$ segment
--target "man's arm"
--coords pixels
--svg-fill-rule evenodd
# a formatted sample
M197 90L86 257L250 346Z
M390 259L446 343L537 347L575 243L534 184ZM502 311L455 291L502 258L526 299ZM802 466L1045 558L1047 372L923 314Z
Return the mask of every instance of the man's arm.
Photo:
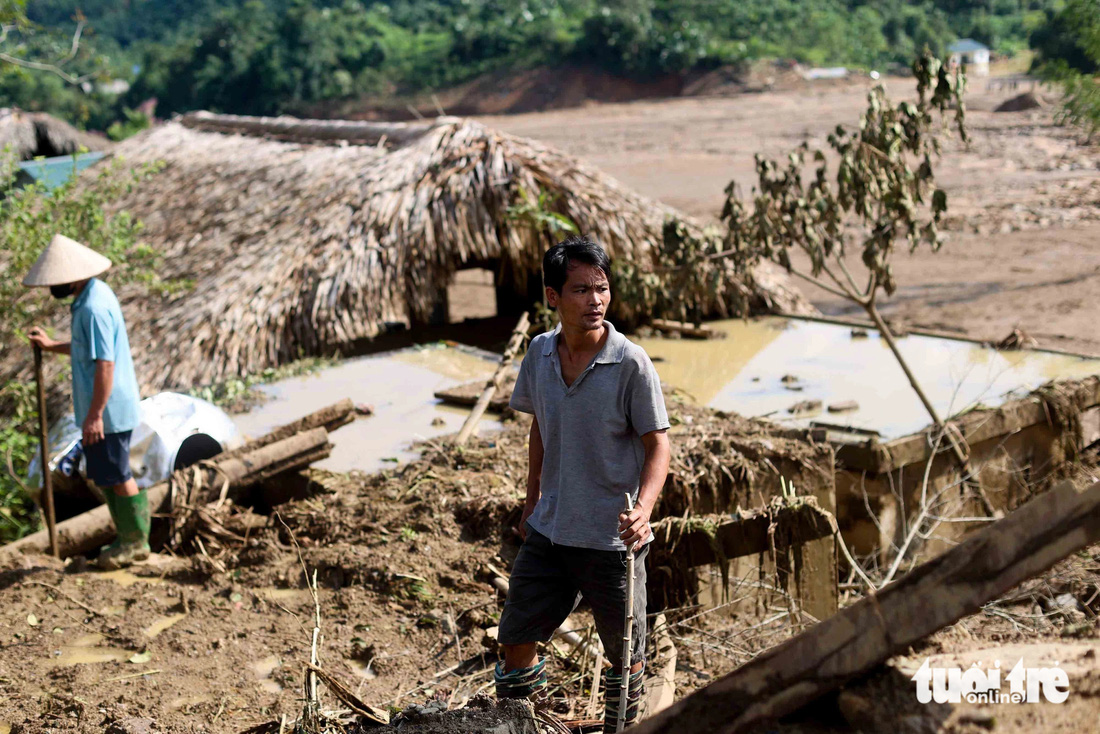
M48 337L43 329L38 327L34 327L28 331L28 337L31 342L45 351L56 353L69 355L71 352L71 343L57 341Z
M649 432L641 437L646 453L641 475L639 494L634 509L629 513L620 513L620 537L628 548L635 547L646 540L650 534L648 523L657 498L664 486L670 462L670 446L666 429Z
M533 512L541 494L541 472L544 454L544 450L537 418L533 416L529 440L529 468L526 492L526 499L518 530L521 537L526 539L526 522Z
M114 361L97 360L94 379L92 398L88 413L83 425L83 440L85 445L91 445L103 439L104 435L103 414L113 387Z

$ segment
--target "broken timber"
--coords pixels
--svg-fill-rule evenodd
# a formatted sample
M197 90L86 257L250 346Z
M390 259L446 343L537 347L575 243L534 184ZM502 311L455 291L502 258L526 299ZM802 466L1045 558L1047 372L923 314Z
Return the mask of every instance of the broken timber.
M328 456L331 449L326 433L354 420L353 401L345 399L279 428L234 450L220 454L212 460L199 466L202 488L206 492L238 489L262 481L289 470L303 467ZM111 540L116 533L105 504L58 524L60 557L65 557L88 552ZM173 477L148 489L149 503L154 512L172 512L180 502L179 497L171 497L171 506L163 507L170 499L174 479L180 476L178 472ZM20 552L47 552L49 535L41 531L0 547L0 556ZM198 504L202 499L192 497L187 501ZM180 471L194 472L197 468L190 467Z
M324 428L316 428L235 456L220 457L199 467L203 472L203 488L208 492L216 492L223 487L228 491L253 484L288 469L303 467L327 454L330 448ZM91 551L113 539L115 531L107 506L101 506L65 521L57 525L59 557L67 557ZM1 547L0 556L18 552L47 552L49 545L48 534L43 530ZM147 489L149 504L154 513L172 512L173 508L169 503L173 477ZM189 467L175 474L192 472L195 468Z
M478 380L434 392L434 397L447 404L462 407L473 407L484 392L485 382ZM511 395L518 375L516 370L508 370L504 376L500 385L490 399L487 410L499 413L508 408Z
M653 319L649 324L656 330L668 333L677 333L686 338L701 339L719 339L727 337L725 333L717 330L695 326L681 322L662 319Z
M499 364L491 379L487 382L476 404L464 423L454 443L458 447L463 446L475 432L478 422L501 384L508 369L517 353L525 341L529 323L529 314L525 311L518 320Z
M836 520L830 513L820 508L813 497L808 497L789 504L779 504L745 513L739 518L728 515L715 515L691 518L669 517L653 524L654 536L662 539L664 545L689 566L699 566L739 557L764 553L835 535L837 531Z
M788 714L858 675L864 674L925 637L977 610L1019 583L1046 570L1065 557L1100 540L1100 482L1080 492L1069 482L1064 482L1004 518L987 526L944 554L921 565L897 581L773 649L628 731L637 734L722 732L728 734L745 731Z

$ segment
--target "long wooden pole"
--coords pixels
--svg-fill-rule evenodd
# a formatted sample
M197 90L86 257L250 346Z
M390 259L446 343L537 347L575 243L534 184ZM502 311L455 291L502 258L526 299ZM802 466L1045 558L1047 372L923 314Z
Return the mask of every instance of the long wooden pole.
M453 445L460 447L466 443L474 432L478 422L490 403L493 396L503 380L507 369L522 345L527 333L529 322L529 314L525 311L518 321L503 355L500 364L492 377L487 383L477 402L462 427Z
M49 536L49 553L55 557L59 557L54 500L51 473L49 465L49 451L45 387L43 374L42 353L42 348L35 344L33 348L34 354L40 446L40 461L42 481L42 505Z

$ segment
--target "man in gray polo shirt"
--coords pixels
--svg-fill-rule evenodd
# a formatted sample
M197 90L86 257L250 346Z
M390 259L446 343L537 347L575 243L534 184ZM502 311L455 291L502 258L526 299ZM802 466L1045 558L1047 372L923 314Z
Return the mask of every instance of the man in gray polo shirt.
M548 304L558 312L560 327L533 340L524 358L510 404L513 409L534 415L530 436L527 494L520 527L525 539L514 565L498 635L505 656L495 671L499 697L527 697L546 687L544 660L539 660L535 643L547 640L583 597L589 602L612 670L605 673L605 731L613 731L618 713L626 595L626 548L636 548L634 615L627 724L636 720L642 689L646 624L645 559L652 533L648 519L668 472L670 450L666 431L669 426L658 375L643 349L624 338L604 317L611 301L609 260L602 247L587 238L574 236L551 248L544 257L543 267ZM635 500L632 512L623 511L626 493Z

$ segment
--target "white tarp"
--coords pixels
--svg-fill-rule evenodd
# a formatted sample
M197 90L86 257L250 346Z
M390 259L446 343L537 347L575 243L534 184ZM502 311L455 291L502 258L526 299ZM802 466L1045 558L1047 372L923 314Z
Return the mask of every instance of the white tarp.
M219 443L224 451L234 447L241 441L239 433L230 416L212 403L184 394L165 392L140 401L141 423L132 433L130 445L131 469L139 488L147 488L167 478L172 472L180 447L187 438L196 434L205 434ZM69 476L76 472L86 478L86 466L81 443L81 429L75 423L73 414L69 413L54 424L47 435L51 451L50 468ZM38 488L43 485L37 449L28 470L28 486Z

